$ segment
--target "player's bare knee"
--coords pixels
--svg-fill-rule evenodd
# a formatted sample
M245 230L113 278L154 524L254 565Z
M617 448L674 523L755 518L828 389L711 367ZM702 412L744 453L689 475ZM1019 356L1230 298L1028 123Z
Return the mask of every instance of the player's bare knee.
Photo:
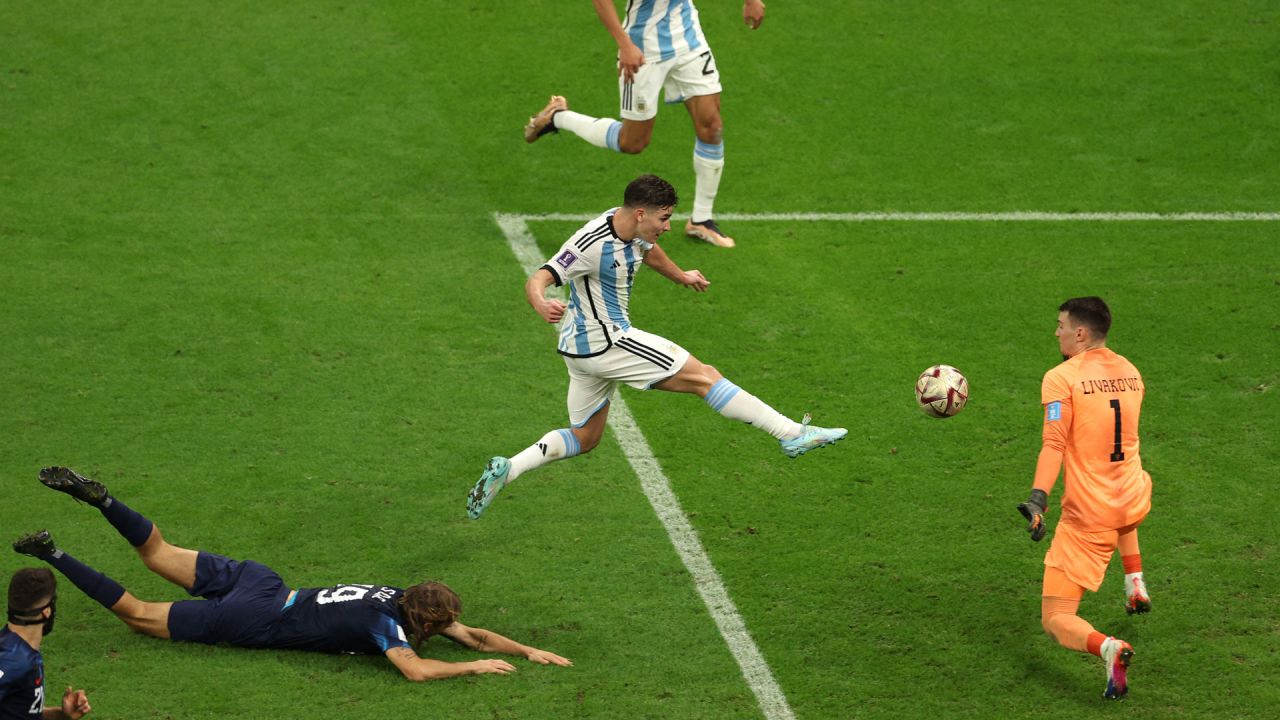
M578 437L580 448L579 454L584 454L588 453L598 446L602 436L601 434L590 434L584 437Z
M723 379L724 376L715 367L708 364L704 364L704 372L705 380L708 384L708 388Z
M640 154L648 145L651 138L645 137L636 138L630 137L619 137L619 149L622 153L629 154Z

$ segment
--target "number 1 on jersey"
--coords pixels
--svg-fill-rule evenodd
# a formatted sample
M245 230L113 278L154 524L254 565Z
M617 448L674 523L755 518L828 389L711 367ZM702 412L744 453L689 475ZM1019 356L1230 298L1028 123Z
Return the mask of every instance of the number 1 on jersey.
M1122 449L1121 422L1122 422L1120 401L1117 399L1112 399L1109 404L1113 411L1115 420L1114 449L1110 456L1111 462L1119 462L1125 459Z

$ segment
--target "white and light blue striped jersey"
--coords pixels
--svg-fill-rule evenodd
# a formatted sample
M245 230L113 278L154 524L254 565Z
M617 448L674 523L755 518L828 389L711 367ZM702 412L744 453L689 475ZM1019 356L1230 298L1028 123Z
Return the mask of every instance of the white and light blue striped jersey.
M593 219L572 235L543 267L551 273L557 286L568 285L568 307L560 323L558 352L569 357L589 357L601 354L610 348L616 335L630 328L628 306L635 274L652 244L638 238L625 240L617 235L612 222L616 207Z
M700 26L698 13L691 0L628 0L623 28L633 43L642 50L647 61L664 61L691 52L704 52L707 48L707 42Z

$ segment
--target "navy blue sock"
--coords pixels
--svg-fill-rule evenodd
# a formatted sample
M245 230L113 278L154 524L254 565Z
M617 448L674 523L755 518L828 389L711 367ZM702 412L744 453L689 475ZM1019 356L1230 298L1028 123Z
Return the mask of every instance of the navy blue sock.
M115 605L126 592L124 588L108 576L91 568L63 551L59 550L44 559L59 571L78 588L88 596L108 609Z
M152 531L153 523L114 497L108 496L100 508L101 512L111 525L134 547L140 547L146 542Z

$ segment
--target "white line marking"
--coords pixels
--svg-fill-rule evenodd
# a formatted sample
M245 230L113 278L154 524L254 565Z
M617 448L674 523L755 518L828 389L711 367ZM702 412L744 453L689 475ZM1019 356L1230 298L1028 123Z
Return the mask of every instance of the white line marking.
M755 644L722 581L703 548L696 532L685 515L674 492L622 397L616 393L611 403L609 424L631 466L641 481L643 490L683 563L692 576L697 590L741 670L767 720L794 720L795 716L763 656ZM495 213L495 220L505 235L512 250L526 273L531 275L545 261L523 216ZM550 218L539 219L575 219L579 216ZM582 216L584 222L596 215Z
M717 215L717 220L732 221L803 221L826 222L1280 222L1280 212L1192 212L1170 213L1120 212L1091 212L1071 213L1027 211L982 213L962 212L871 212L849 213L730 213ZM546 213L540 214L506 215L498 213L497 218L508 218L514 221L573 221L586 222L599 214Z

